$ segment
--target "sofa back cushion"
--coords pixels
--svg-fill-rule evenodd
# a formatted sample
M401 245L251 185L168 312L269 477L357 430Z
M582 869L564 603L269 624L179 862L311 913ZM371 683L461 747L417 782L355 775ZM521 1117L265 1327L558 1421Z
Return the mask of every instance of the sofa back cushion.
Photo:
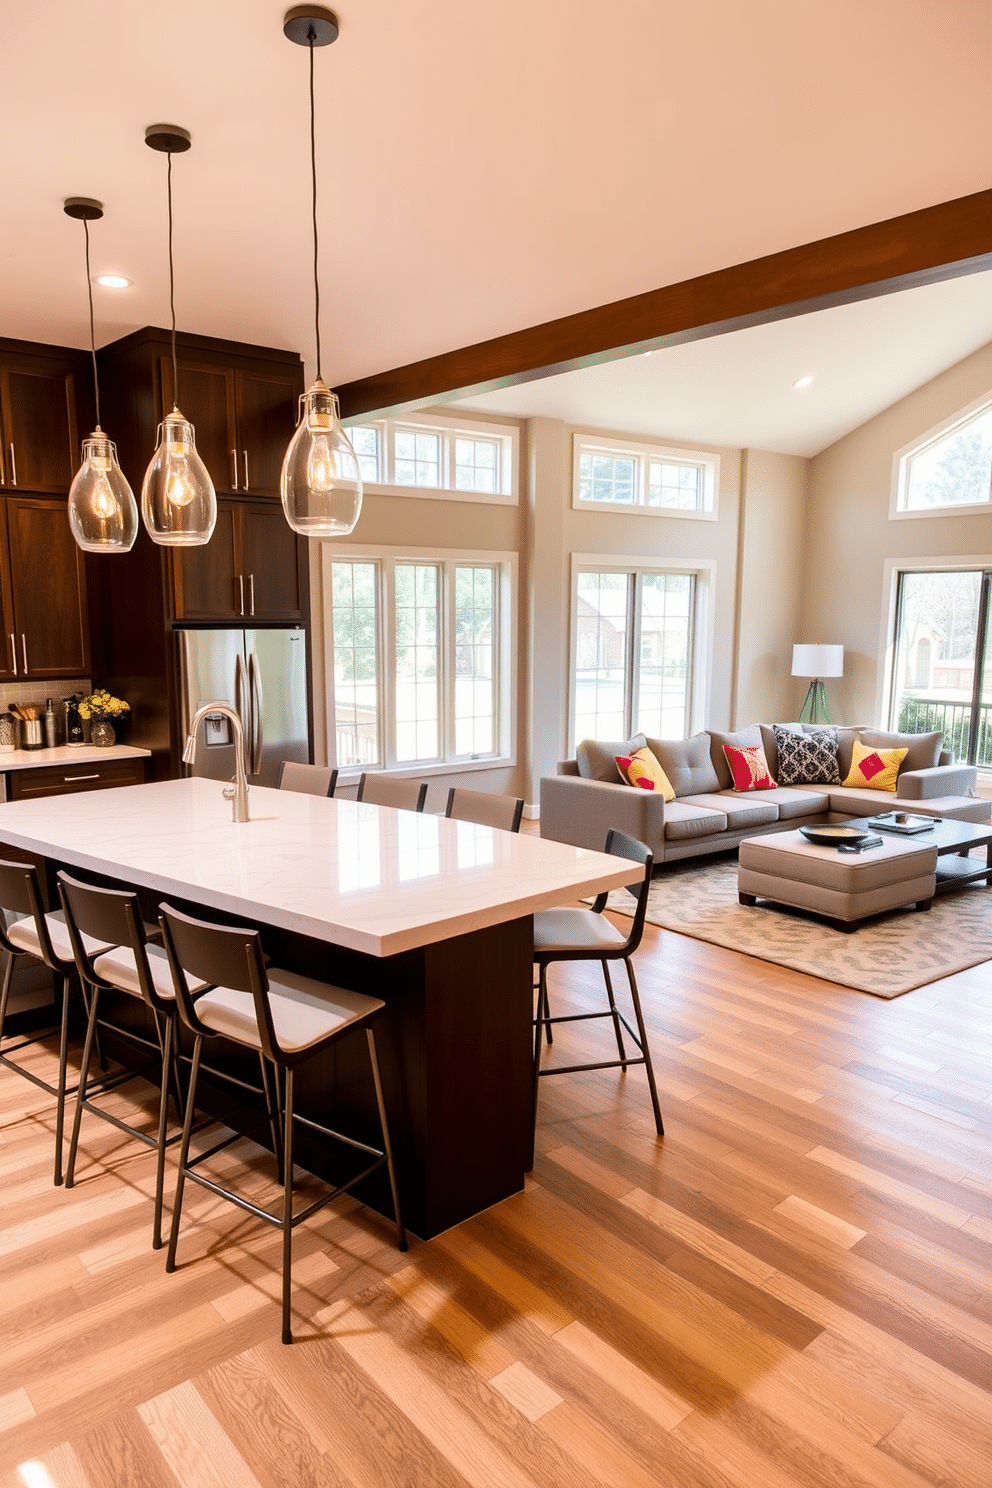
M861 729L858 735L860 741L871 749L888 750L906 748L907 754L899 772L933 768L938 764L943 736L941 731L919 734Z
M672 786L677 797L709 793L720 789L719 778L713 765L710 750L710 737L705 731L683 740L664 740L648 739L648 744Z
M739 749L763 748L763 742L759 726L755 724L737 732L721 732L713 730L706 730L710 741L711 761L721 789L734 789L734 779L724 752L724 746Z
M646 747L647 741L643 734L637 734L633 739L608 742L584 740L579 743L576 750L576 760L579 775L587 778L615 784L621 783L621 777L616 764L616 756L632 756L638 749Z

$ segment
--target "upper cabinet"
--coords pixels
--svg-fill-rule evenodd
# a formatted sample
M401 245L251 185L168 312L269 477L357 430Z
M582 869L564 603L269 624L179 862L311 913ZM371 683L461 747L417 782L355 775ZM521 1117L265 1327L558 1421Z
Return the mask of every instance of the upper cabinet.
M42 347L33 350L31 343L0 341L0 487L9 491L67 492L80 460L76 398L81 373L86 372L79 357Z
M282 457L295 429L301 378L299 363L286 369L257 365L219 362L185 354L178 358L178 407L195 425L197 448L218 491L278 498ZM162 355L159 369L165 412L171 408L173 400L171 357Z
M90 654L84 554L76 545L67 522L65 500L12 496L0 505L0 616L4 625L0 651L0 680L60 678L90 675Z

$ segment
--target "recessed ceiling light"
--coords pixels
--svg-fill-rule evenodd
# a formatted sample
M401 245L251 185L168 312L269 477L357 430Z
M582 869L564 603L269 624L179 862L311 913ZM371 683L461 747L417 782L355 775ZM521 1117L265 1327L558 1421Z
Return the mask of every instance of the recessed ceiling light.
M131 281L127 278L118 274L109 273L99 275L95 277L95 282L102 287L113 289L123 289L131 286Z
M793 388L798 390L803 389L811 385L814 379L811 375L804 375L799 378L792 384Z

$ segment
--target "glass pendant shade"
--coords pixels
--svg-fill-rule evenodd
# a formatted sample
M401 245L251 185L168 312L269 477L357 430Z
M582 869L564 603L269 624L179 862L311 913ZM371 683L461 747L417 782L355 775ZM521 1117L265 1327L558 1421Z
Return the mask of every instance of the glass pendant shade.
M181 547L203 545L209 541L215 526L217 511L215 489L206 468L195 447L194 426L174 407L172 411L159 426L156 451L144 477L141 500L142 518L152 540L160 545Z
M138 510L131 488L119 466L115 445L98 426L82 446L83 462L70 487L68 498L68 515L73 536L80 549L91 552L127 552L133 545L138 531Z
M359 464L353 448L340 421L337 396L318 378L301 398L301 416L296 432L287 449L281 472L281 497L286 519L293 530L305 536L323 538L342 536L352 532L360 516L363 490Z

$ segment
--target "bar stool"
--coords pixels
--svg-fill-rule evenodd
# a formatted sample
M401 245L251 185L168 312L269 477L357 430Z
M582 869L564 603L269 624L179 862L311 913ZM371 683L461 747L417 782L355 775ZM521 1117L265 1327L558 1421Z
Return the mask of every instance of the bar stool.
M363 772L358 785L357 800L376 805L419 812L423 812L428 786L426 782L392 776L377 772Z
M291 1274L293 1229L309 1216L385 1164L390 1182L399 1250L407 1250L372 1023L385 1006L380 1000L279 969L266 968L257 929L219 926L196 920L163 903L160 908L164 944L170 961L180 1016L195 1036L191 1079L187 1102L166 1270L174 1272L185 1182L187 1178L282 1230L282 1343L291 1344ZM281 1151L276 1147L283 1186L282 1213L276 1215L195 1171L198 1165L240 1137L237 1133L190 1160L189 1149L203 1040L218 1035L263 1055L277 1068L283 1070ZM297 1067L351 1032L365 1029L382 1135L381 1150L302 1117L294 1111L294 1074ZM359 1173L293 1214L293 1121L372 1156L375 1160ZM194 1002L190 976L213 986Z
M294 792L327 797L333 796L338 775L338 769L291 761L282 761L277 781L277 788Z
M539 911L534 914L534 959L539 971L534 1056L534 1125L536 1129L539 1078L543 1076L617 1067L625 1072L629 1065L641 1064L645 1066L658 1135L665 1135L652 1062L631 958L639 946L643 932L654 857L646 845L613 828L607 833L605 853L644 864L639 882L626 886L637 901L629 935L625 937L603 914L609 895L601 893L589 909L565 907ZM606 1017L612 1019L619 1059L541 1069L542 1034L546 1033L551 1044L551 1024L587 1020ZM602 964L609 1004L603 1011L551 1017L548 997L547 966L555 961L599 960ZM637 1026L636 1033L616 1004L609 969L610 960L622 960L626 969ZM621 1024L641 1052L638 1057L625 1054Z
M507 796L452 787L449 789L445 814L446 818L461 820L512 832L519 832L524 800Z
M82 1114L85 1109L157 1151L152 1247L162 1248L161 1229L166 1148L180 1139L179 1129L167 1136L167 1111L170 1083L181 1124L184 1112L178 1065L178 1031L174 988L169 964L162 946L148 943L149 932L158 936L160 932L142 921L136 892L88 886L59 871L58 881L68 937L80 977L91 987L88 1019L65 1180L66 1188L73 1188ZM109 1093L158 1066L160 1090L157 1127L153 1136L96 1104L93 1096ZM106 1027L140 1047L154 1051L153 1057L139 1067L126 1067L90 1083L90 1065L97 1028ZM100 1019L100 995L107 991L122 992L145 1002L156 1031L155 1042L136 1032ZM204 991L207 983L196 982L192 992Z
M57 1187L63 1183L62 1156L66 1097L75 1093L78 1086L67 1086L68 1035L72 986L76 983L76 968L68 931L61 912L45 913L36 869L29 863L0 860L0 907L23 917L7 926L5 914L0 914L0 947L8 956L0 997L0 1045L3 1039L11 989L17 958L27 955L43 962L52 972L60 989L59 1056L57 1084L52 1084L10 1057L25 1047L44 1042L56 1030L49 1028L21 1036L0 1053L0 1063L56 1098L54 1182ZM93 955L109 950L114 941L87 940L88 947ZM88 1015L91 1002L85 981L81 986Z

